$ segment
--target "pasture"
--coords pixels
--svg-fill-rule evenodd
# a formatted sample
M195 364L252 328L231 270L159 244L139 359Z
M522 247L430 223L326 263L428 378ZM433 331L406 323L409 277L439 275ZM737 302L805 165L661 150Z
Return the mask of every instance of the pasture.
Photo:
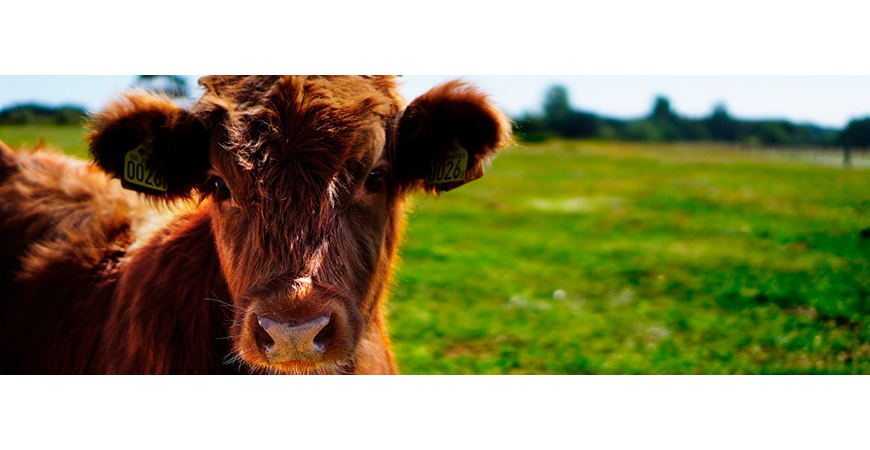
M388 322L400 371L407 374L539 373L556 374L597 374L870 373L870 230L870 194L870 171L825 166L776 154L745 154L721 147L558 141L513 146L496 159L482 179L438 197L415 197L388 308ZM14 146L44 140L82 158L87 152L81 129L74 127L0 127L0 140Z

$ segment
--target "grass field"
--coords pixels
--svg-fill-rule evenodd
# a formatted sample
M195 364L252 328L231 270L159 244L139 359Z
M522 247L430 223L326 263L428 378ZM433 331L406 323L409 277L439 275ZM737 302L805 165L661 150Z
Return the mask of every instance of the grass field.
M88 149L83 129L79 127L67 126L46 126L38 125L14 126L2 125L0 129L0 139L8 145L32 147L42 142L63 150L66 153L86 159L88 158Z
M870 230L870 188L870 172L822 166L774 154L744 154L719 148L692 146L553 141L508 149L494 163L484 178L438 198L415 198L389 308L389 324L401 372L419 374L512 373L701 373L870 373ZM81 156L86 153L80 130L59 128L45 131L44 138ZM1 127L0 138L11 145L34 141L41 131Z

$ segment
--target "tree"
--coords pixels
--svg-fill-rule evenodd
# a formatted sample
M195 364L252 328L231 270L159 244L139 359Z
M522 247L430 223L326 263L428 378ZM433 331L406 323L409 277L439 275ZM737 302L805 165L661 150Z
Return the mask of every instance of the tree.
M653 108L648 119L654 127L658 129L657 134L660 140L671 141L678 141L684 139L685 135L684 130L681 128L685 121L681 120L676 114L672 112L669 100L665 97L657 96Z
M568 114L571 110L569 102L567 89L564 86L558 85L553 86L547 91L544 104L544 112L546 117L561 117Z
M188 93L186 81L183 77L175 75L139 75L135 83L138 86L150 91L157 91L162 92L173 98L181 98L183 99L188 97Z
M853 148L866 148L870 147L870 117L867 118L852 120L842 132L840 136L840 141L844 148L844 165L851 166L851 152Z
M575 138L590 137L596 134L598 126L598 119L595 115L579 111L572 110L570 106L567 89L563 86L557 85L550 88L546 94L544 105L544 122L547 128L561 137Z
M669 100L662 96L658 96L655 100L654 106L650 118L654 120L665 121L672 121L677 118L671 111L670 104Z
M739 140L739 122L731 118L723 104L716 105L712 114L706 121L710 131L710 135L712 139L722 141L735 141Z
M840 134L840 141L843 146L853 148L870 148L870 117L867 118L852 120Z

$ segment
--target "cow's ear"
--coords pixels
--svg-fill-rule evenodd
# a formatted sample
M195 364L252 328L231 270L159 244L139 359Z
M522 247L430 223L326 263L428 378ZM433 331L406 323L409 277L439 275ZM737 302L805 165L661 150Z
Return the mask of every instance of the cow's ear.
M481 177L485 161L510 141L511 127L509 119L487 99L486 95L473 86L459 81L452 81L434 88L416 99L406 108L399 121L393 160L395 178L408 187L420 186L427 191L441 192L450 190Z
M176 105L169 99L160 95L138 92L126 94L120 99L109 104L104 111L95 115L91 120L89 137L91 154L96 164L112 176L120 179L125 188L141 192L166 200L190 196L193 189L201 185L206 178L209 167L209 147L210 133L192 112Z

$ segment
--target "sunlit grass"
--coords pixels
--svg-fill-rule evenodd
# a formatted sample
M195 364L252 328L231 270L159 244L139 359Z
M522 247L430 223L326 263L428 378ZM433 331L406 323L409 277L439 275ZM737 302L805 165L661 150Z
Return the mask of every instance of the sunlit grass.
M860 238L861 230L870 227L869 172L812 166L777 154L748 155L725 149L674 146L554 141L505 151L484 178L438 199L420 198L411 219L391 311L390 323L400 367L407 373L870 373L870 328L865 316L870 312L870 241Z
M15 147L25 147L32 148L41 142L51 144L67 153L84 159L88 158L88 148L85 138L85 132L82 127L68 126L53 126L29 125L27 126L0 126L0 141Z

